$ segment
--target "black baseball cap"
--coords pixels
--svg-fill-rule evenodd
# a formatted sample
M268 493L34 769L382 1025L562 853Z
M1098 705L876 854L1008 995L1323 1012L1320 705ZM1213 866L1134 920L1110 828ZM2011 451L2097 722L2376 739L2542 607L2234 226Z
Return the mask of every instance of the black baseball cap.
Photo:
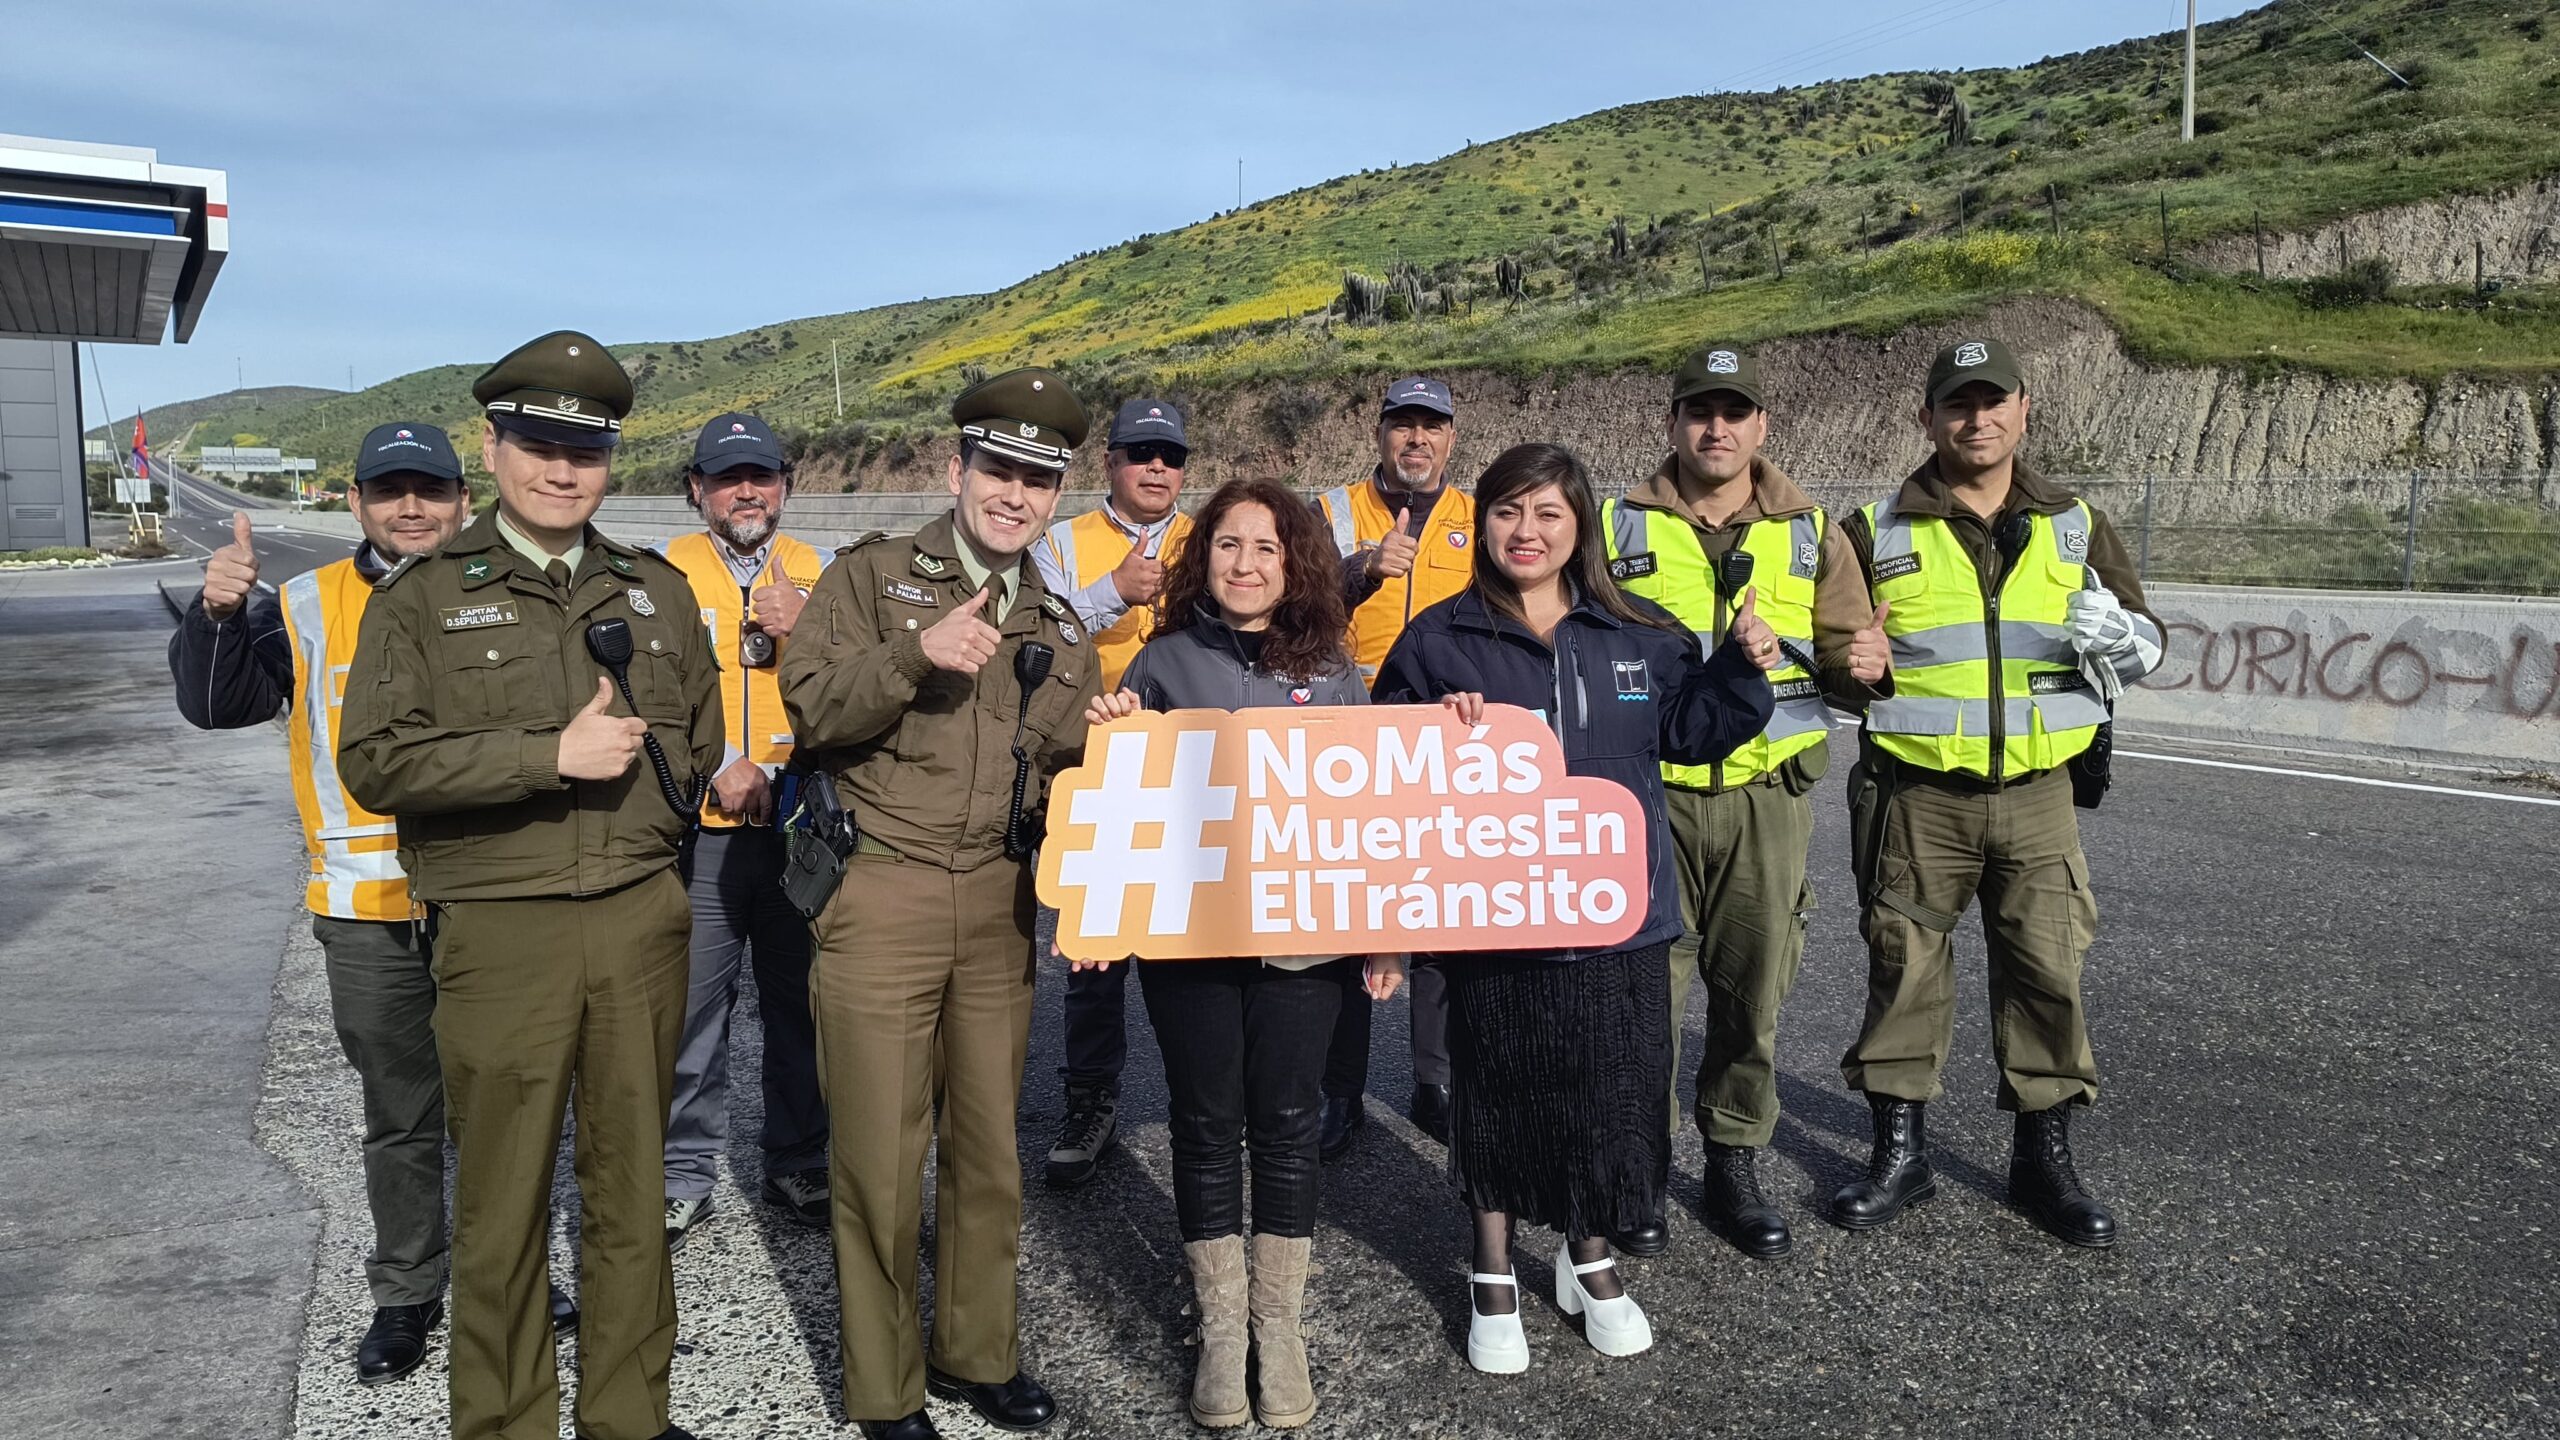
M1150 441L1178 446L1188 453L1189 448L1182 411L1169 401L1141 397L1124 402L1115 413L1108 433L1107 448L1115 449Z
M1927 375L1926 401L1932 408L1969 383L1988 383L2008 395L2024 388L2023 371L2010 349L1998 339L1961 340L1938 351Z
M1454 418L1454 405L1448 387L1437 379L1421 376L1409 376L1397 380L1388 387L1380 406L1380 415L1402 408L1419 408Z
M1675 407L1687 399L1717 391L1728 391L1750 402L1755 408L1766 409L1759 367L1753 354L1736 346L1711 345L1694 352L1674 374L1670 403Z
M704 475L715 475L740 466L753 465L781 473L787 466L782 447L764 420L750 413L735 412L718 416L704 425L697 438L690 468Z
M418 421L386 423L369 431L361 442L353 476L357 484L395 473L412 472L452 482L462 479L462 467L446 433L440 428Z

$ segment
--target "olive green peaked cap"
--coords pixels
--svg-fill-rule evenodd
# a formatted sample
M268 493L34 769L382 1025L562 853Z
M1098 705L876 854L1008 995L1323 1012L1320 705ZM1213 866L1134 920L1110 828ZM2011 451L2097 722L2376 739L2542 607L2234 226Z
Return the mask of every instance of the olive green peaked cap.
M2024 387L2023 369L2010 349L1999 339L1963 340L1937 351L1929 372L1926 387L1926 401L1932 408L1969 383L1988 383L2004 393L2015 393Z
M1729 391L1747 400L1757 408L1767 409L1758 363L1751 353L1735 346L1711 345L1694 352L1679 368L1672 381L1671 403L1675 406L1686 400L1715 391Z
M1091 424L1087 411L1062 374L1042 368L1019 368L988 378L966 389L954 402L950 414L963 436L1007 457L1059 471L1067 470L1075 448L1085 440Z
M605 448L617 443L622 422L633 406L634 391L628 375L602 344L581 332L562 330L543 335L511 351L476 380L471 391L490 421L501 429L545 442L588 448Z

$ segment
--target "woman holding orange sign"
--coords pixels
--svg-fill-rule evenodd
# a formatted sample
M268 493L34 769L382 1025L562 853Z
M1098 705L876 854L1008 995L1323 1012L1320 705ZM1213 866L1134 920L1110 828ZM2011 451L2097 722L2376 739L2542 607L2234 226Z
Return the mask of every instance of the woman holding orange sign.
M1774 706L1765 671L1785 662L1747 592L1724 644L1710 656L1667 610L1619 590L1610 576L1596 499L1584 466L1563 447L1523 444L1499 455L1475 485L1481 540L1469 589L1416 615L1387 657L1374 687L1377 703L1444 703L1471 725L1490 702L1538 711L1562 740L1569 774L1609 779L1637 796L1646 816L1653 877L1644 925L1608 952L1494 953L1448 957L1453 1073L1452 1172L1476 1217L1468 1359L1480 1371L1515 1374L1529 1363L1510 1254L1515 1223L1550 1225L1566 1238L1554 1260L1557 1304L1584 1319L1586 1340L1605 1355L1635 1355L1653 1343L1649 1322L1616 1275L1607 1237L1659 1220L1668 1170L1669 1023L1666 948L1681 931L1661 763L1711 764L1759 732Z
M1189 1410L1203 1427L1303 1425L1317 1410L1299 1322L1320 1188L1321 1071L1353 956L1325 956L1145 962L1138 976L1167 1072L1176 1207L1201 1319L1201 1346ZM1343 645L1346 626L1336 554L1326 529L1302 499L1272 481L1233 481L1210 495L1171 566L1152 636L1124 675L1122 690L1095 698L1086 717L1094 727L1146 710L1361 705L1369 696ZM1380 1001L1393 994L1404 974L1400 955L1368 958L1367 993ZM1248 1280L1243 1195L1247 1149L1253 1178L1251 1272ZM1260 1385L1247 1400L1248 1317Z

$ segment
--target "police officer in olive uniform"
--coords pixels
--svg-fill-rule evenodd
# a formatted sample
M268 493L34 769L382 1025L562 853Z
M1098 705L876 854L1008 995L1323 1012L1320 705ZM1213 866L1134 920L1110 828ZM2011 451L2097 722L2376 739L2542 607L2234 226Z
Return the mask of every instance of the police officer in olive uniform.
M598 1440L684 1436L668 1422L667 1382L677 1314L660 1218L663 1144L688 976L689 905L676 871L679 846L725 744L716 665L681 572L589 528L633 389L618 363L589 336L555 331L508 354L472 387L485 412L482 453L500 498L435 555L411 558L383 578L365 613L347 681L338 761L349 793L369 810L397 817L401 861L435 929L435 1033L458 1158L452 1243L451 1428L456 1440L548 1440L557 1433L558 1385L545 1305L545 1226L562 1115L575 1085L584 1319L575 1412L578 1434ZM622 674L613 676L591 645L613 653L618 635Z
M832 1186L846 1409L870 1435L912 1440L936 1433L923 1407L926 1392L965 1400L992 1424L1017 1431L1046 1425L1057 1407L1017 1363L1016 1284L1022 1181L1015 1129L1033 999L1034 880L1028 862L1050 776L1081 757L1084 707L1101 683L1093 642L1025 556L1053 514L1064 472L1089 426L1084 408L1059 374L1023 368L981 381L953 404L962 444L947 473L955 510L908 537L870 536L843 550L813 590L779 670L800 753L830 774L862 837L835 898L818 917L810 993L823 1087L834 1133ZM929 1360L921 1344L917 1269L922 1169L938 1110L936 1318Z
M2102 513L2017 460L2030 409L2021 369L2004 343L1980 338L1945 347L1931 365L1919 418L1936 451L1894 494L1843 520L1889 638L1892 691L1866 706L1860 762L1849 783L1853 852L1871 964L1864 1026L1842 1061L1848 1085L1868 1095L1875 1133L1869 1173L1833 1198L1834 1222L1856 1231L1881 1226L1936 1193L1923 1126L1950 1048L1954 1005L1952 934L1967 906L1979 903L1987 946L1999 1107L2016 1113L2009 1200L2059 1239L2094 1248L2115 1243L2115 1219L2078 1179L2067 1132L2072 1109L2095 1101L2098 1077L2081 997L2082 967L2098 918L2076 820L2074 761L2092 755L2115 693L2159 664L2163 629L2146 608L2133 565Z

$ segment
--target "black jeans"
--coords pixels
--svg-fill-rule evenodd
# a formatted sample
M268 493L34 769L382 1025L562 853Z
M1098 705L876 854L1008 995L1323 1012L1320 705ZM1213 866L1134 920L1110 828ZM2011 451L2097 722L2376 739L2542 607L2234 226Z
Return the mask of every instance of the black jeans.
M1320 1184L1318 1145L1326 1048L1345 992L1344 969L1358 973L1358 961L1345 959L1293 972L1252 959L1142 962L1139 979L1167 1072L1176 1209L1185 1242L1243 1234L1243 1142L1250 1142L1254 1232L1285 1238L1311 1237L1317 1215Z
M1134 963L1124 962L1097 969L1069 972L1063 999L1065 1064L1060 1070L1068 1087L1100 1089L1117 1096L1127 1053L1125 1010L1126 976Z
M1414 957L1404 991L1411 1011L1410 1030L1414 1084L1450 1085L1449 1012L1446 981L1439 964ZM1323 1078L1323 1092L1330 1097L1348 1099L1360 1097L1367 1087L1374 1005L1365 994L1363 968L1357 964L1345 967L1342 982L1345 994L1333 1028Z

